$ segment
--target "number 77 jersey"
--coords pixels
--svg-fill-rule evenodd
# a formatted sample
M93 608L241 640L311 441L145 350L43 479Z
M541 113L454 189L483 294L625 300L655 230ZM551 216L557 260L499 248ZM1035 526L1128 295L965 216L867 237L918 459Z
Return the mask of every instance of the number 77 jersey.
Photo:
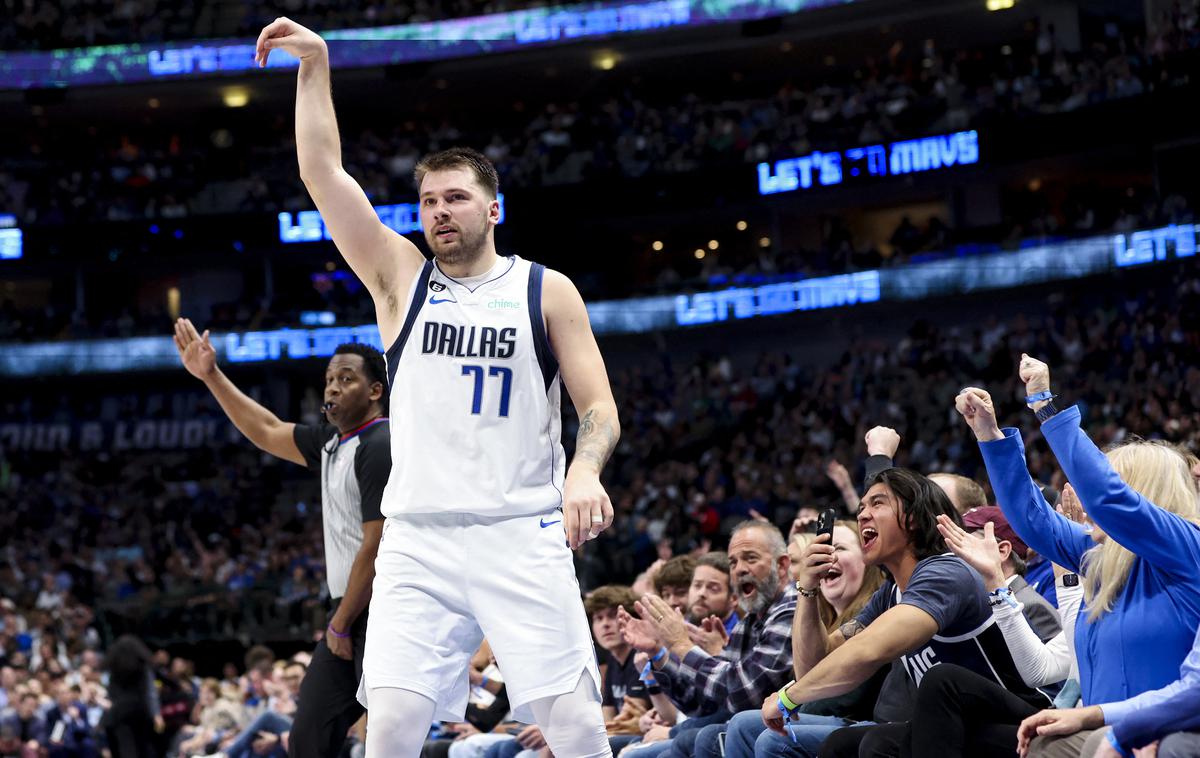
M544 267L515 256L502 257L488 275L460 281L445 275L432 260L425 264L411 290L401 333L387 353L390 400L392 471L382 499L382 515L465 513L502 517L544 514L561 505L566 456L561 445L561 392L558 365L549 344L540 304Z

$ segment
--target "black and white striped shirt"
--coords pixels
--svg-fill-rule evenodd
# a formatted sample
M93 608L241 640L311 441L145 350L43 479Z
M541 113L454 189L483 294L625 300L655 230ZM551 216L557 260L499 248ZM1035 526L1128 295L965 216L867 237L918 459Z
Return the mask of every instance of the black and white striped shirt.
M387 418L378 418L340 437L335 426L325 424L314 426L297 424L294 431L294 439L310 470L319 471L321 475L323 532L327 581L331 598L338 599L345 594L354 560L363 542L362 523L382 519L380 503L391 469L389 426Z

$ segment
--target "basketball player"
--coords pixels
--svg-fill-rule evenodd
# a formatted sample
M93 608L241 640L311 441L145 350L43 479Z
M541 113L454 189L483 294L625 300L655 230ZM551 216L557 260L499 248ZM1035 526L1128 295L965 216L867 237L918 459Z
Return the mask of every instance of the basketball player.
M567 277L517 257L497 255L493 231L499 220L498 181L494 166L474 150L454 149L426 157L417 165L421 221L433 260L381 223L362 190L342 166L326 44L317 34L283 17L262 30L256 52L262 66L273 49L283 49L300 59L296 109L296 139L300 173L339 250L372 294L387 355L393 418L392 471L381 508L387 520L377 562L361 694L370 705L367 751L369 758L417 757L430 719L461 720L467 700L467 662L485 634L495 652L517 720L536 721L555 755L572 758L610 755L599 700L600 680L570 551L610 526L613 509L598 477L620 434L616 408L583 300ZM580 416L576 454L568 471L560 443L560 375Z
M334 608L323 639L317 646L303 681L288 743L290 758L334 758L340 754L348 730L364 713L356 695L362 669L374 564L384 523L379 507L391 467L384 377L386 370L383 355L369 345L345 344L337 347L325 372L324 411L329 423L316 426L286 423L239 390L218 367L208 331L200 335L188 319L176 321L175 342L185 368L206 385L235 426L259 448L278 457L321 472L322 514L327 581Z

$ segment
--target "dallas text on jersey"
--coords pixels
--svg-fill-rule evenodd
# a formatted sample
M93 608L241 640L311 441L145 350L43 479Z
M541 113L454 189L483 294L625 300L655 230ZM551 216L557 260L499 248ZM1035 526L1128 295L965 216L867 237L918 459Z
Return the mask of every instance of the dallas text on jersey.
M455 357L476 357L506 359L512 357L515 350L516 328L511 327L501 328L454 325L430 321L425 323L424 328L422 352L426 354L433 353Z

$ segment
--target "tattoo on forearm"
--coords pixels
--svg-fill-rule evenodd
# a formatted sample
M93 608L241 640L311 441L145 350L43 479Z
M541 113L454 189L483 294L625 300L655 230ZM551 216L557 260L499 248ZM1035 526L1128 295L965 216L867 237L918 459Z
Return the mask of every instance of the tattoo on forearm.
M845 623L839 628L844 638L848 640L865 629L866 627L859 620L855 619Z
M603 417L594 409L589 409L579 423L574 460L593 463L598 470L602 469L615 447L617 440L617 433L611 421Z

